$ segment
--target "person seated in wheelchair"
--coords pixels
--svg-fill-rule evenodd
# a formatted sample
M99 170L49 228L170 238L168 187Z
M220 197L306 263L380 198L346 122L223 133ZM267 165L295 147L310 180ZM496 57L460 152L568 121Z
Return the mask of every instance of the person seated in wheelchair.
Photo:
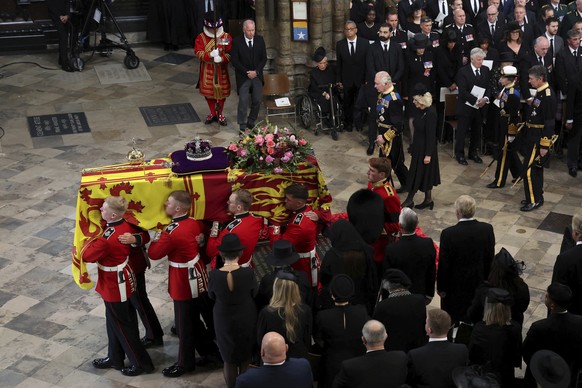
M326 55L326 50L322 47L318 47L311 58L318 64L315 68L310 71L310 82L308 90L309 96L319 105L324 123L324 127L332 128L333 124L331 118L331 112L332 102L338 97L336 85L337 81L335 66L329 64ZM330 84L334 84L333 97L330 95L329 91Z

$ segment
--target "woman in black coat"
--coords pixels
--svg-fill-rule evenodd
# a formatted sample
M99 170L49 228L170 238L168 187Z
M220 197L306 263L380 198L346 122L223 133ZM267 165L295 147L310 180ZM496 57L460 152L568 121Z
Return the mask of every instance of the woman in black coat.
M425 193L424 201L415 207L419 209L423 209L428 207L432 210L434 206L434 202L431 195L433 186L440 185L440 173L438 159L436 133L437 117L435 109L432 105L432 97L428 91L423 94L413 96L413 103L420 113L414 120L413 123L415 130L414 140L412 146L412 155L407 182L408 197L402 203L402 207L414 207L414 195L419 190Z
M355 286L354 295L352 299L352 304L363 304L371 315L375 303L378 286L373 257L373 249L364 242L353 225L347 220L340 219L332 224L330 234L332 247L325 255L322 261L320 272L320 279L322 286L319 301L320 309L327 309L334 306L329 287L333 277L339 274L347 274L352 280Z
M488 292L484 315L484 320L474 326L469 344L469 357L470 363L482 366L485 372L490 372L495 374L501 386L510 388L515 386L514 367L521 367L522 353L522 345L521 326L511 319L510 305L513 300L512 296L505 290L497 288L491 288Z
M530 301L530 295L528 286L520 276L523 270L524 263L515 261L509 252L503 247L493 260L488 280L478 287L471 305L468 311L468 316L473 323L480 322L483 318L483 314L487 293L490 288L499 288L507 290L513 296L513 303L511 306L511 315L513 320L522 325L524 320L524 313L527 309Z

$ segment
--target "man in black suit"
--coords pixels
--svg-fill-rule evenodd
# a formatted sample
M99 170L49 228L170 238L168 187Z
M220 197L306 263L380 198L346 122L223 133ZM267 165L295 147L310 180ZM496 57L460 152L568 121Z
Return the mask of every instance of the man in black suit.
M237 120L241 133L247 128L253 128L260 110L262 97L263 75L263 69L267 60L266 47L263 37L255 34L255 22L251 20L245 20L243 23L243 35L238 36L233 39L231 54L231 62L235 69L237 91L239 95L239 99L237 113ZM251 101L250 113L247 116L249 97Z
M334 381L333 388L375 388L379 387L388 388L398 388L405 383L407 374L407 365L406 354L401 351L395 351L387 352L384 348L384 344L388 336L385 328L383 324L375 320L370 320L364 326L362 330L362 340L367 349L367 353L360 357L350 359L343 362L340 371Z
M541 36L536 38L533 49L523 59L521 65L521 69L519 73L523 75L528 74L530 68L536 65L543 65L546 70L548 83L553 87L554 83L554 71L553 60L549 53L549 41L545 36ZM530 87L528 83L528 78L524 76L520 77L520 89L523 98L531 104L533 97L530 91Z
M70 18L69 0L46 0L48 8L49 15L57 31L59 39L59 58L58 63L64 71L70 72L74 71L69 62L68 51L68 26L67 24Z
M348 19L344 26L344 33L346 38L341 40L336 43L337 66L338 78L340 85L343 89L344 95L343 101L344 119L344 127L346 131L351 132L354 124L360 132L363 125L361 111L355 107L355 102L361 87L365 83L366 67L366 57L369 46L369 41L363 38L358 38L356 23Z
M557 87L565 94L567 94L569 83L568 81L578 74L581 69L582 71L582 51L580 45L580 33L573 29L567 32L566 45L561 51L556 54L555 69L556 67L555 78Z
M558 282L569 286L572 292L572 300L569 307L569 311L573 314L582 315L582 225L582 213L578 213L573 216L572 223L572 239L576 242L576 246L565 251L558 256L554 265L552 279L553 283Z
M466 14L466 20L468 23L475 24L474 22L477 17L484 7L484 4L482 0L463 0L463 8Z
M527 20L526 17L527 13L525 7L521 5L516 5L514 11L514 21L518 23L523 33L522 36L522 43L526 45L529 49L532 47L535 36L535 31L534 27L535 19L535 15L527 16Z
M475 200L467 195L462 195L455 202L456 215L459 222L455 225L443 230L441 234L439 268L437 274L437 290L441 298L441 308L450 314L455 323L466 319L466 314L474 296L476 288L488 277L494 256L495 237L492 225L474 219L476 204Z
M448 341L447 335L451 326L451 319L449 315L446 311L439 309L432 309L427 312L426 327L425 325L426 332L429 337L429 342L425 345L419 348L411 350L408 354L408 383L412 386L420 388L448 388L454 386L452 378L452 372L457 367L466 366L468 363L468 350L466 345L452 343Z
M534 386L530 368L530 361L535 352L542 349L550 350L561 356L570 367L571 371L576 371L581 367L582 357L582 316L573 314L567 310L567 306L571 302L572 292L568 286L558 283L553 283L547 288L545 303L550 312L549 317L532 323L523 343L523 361L528 365L525 376L525 386ZM572 373L573 379L578 373Z
M385 344L386 350L400 350L407 352L412 349L422 346L426 341L424 325L425 325L426 315L425 299L423 295L419 294L412 294L409 289L411 282L407 275L399 269L387 269L383 277L382 288L389 292L388 297L378 303L374 312L373 318L379 321L384 325L391 336L391 340Z
M273 332L269 332L264 335L261 345L261 358L263 361L263 366L256 368L251 368L237 377L235 388L270 388L275 386L279 388L311 388L313 381L311 368L309 363L306 359L300 358L291 358L287 359L286 355L288 347L284 339L279 333Z
M485 54L481 48L473 48L470 54L470 63L460 69L457 75L456 83L458 87L459 93L456 112L458 119L458 123L456 139L454 146L455 157L458 163L462 165L468 164L465 158L464 150L465 138L468 131L471 131L469 151L468 155L470 159L477 163L482 163L482 159L478 156L478 150L483 122L482 113L482 108L489 102L490 88L490 70L486 66L482 66ZM476 85L484 90L482 97L477 97L471 93Z
M576 178L578 169L582 169L582 149L581 145L582 137L582 73L578 72L576 77L572 78L568 84L566 104L565 127L569 130L568 137L568 149L567 164L569 175Z
M426 3L426 11L427 15L434 21L433 28L442 31L445 25L444 20L447 16L452 15L452 10L447 0L428 0ZM439 22L435 20L439 18L439 15L442 15Z
M548 17L545 21L545 28L543 32L544 36L548 39L550 43L550 47L548 53L553 59L556 66L556 58L557 54L563 50L564 46L564 41L562 37L558 35L559 21L556 17Z
M408 33L401 28L399 23L397 11L392 10L387 13L386 21L391 29L391 37L390 39L391 43L395 44L401 47L402 51L403 50L407 49Z
M411 280L410 292L416 294L424 295L426 304L430 303L434 295L436 270L435 262L436 258L436 251L433 240L428 237L424 238L419 236L415 233L418 222L418 217L416 213L408 207L403 207L399 217L399 224L401 233L401 237L394 243L387 246L385 251L384 270L389 269L398 269L404 272Z
M486 19L480 22L477 26L478 33L483 37L485 37L489 39L493 47L497 47L500 41L504 38L505 34L505 22L499 18L499 11L495 6L491 5L486 10Z

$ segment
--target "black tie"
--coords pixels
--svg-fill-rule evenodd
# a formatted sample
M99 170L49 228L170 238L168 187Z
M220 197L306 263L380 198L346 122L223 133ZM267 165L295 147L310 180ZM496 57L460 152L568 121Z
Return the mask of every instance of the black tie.
M476 69L475 72L476 78L478 79L480 78L480 74L479 69Z
M493 24L491 24L491 34L492 38L494 38L495 30L495 25Z
M350 54L352 57L355 53L354 44L354 42L350 42Z
M477 0L474 0L473 4L474 8L474 13L476 16L479 10L479 6Z
M441 2L442 10L442 14L445 15L446 15L446 6L444 1Z
M543 60L544 59L540 56L537 58L539 59L539 63L542 65L544 65Z
M550 48L552 52L552 56L555 57L555 53L556 54L554 50L554 40L552 37L550 40Z
M252 40L249 40L248 43L249 50L250 49L254 48L253 47L252 42Z
M386 54L388 50L387 49L387 44L385 44L383 45L384 49L384 51Z
M205 11L209 12L213 10L212 5L212 0L207 0L207 10Z
M577 56L577 50L574 50L573 53L574 58L578 57Z

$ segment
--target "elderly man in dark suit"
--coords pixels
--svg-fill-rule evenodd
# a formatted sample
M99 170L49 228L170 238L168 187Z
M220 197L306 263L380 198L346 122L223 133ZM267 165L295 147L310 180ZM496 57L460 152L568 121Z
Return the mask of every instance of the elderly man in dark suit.
M235 69L236 83L239 96L239 100L237 112L237 121L239 125L240 131L254 127L260 109L262 96L262 88L264 80L263 75L263 69L267 60L266 48L264 40L261 36L255 34L255 22L251 20L245 20L243 23L243 35L235 37L233 41L231 53L231 62ZM251 108L247 119L249 96L251 100Z
M545 36L541 36L535 39L533 49L522 59L520 74L524 75L527 74L530 68L536 65L542 65L546 68L547 74L547 81L553 89L554 83L554 69L553 60L549 52L549 41ZM527 77L523 76L520 79L520 89L523 98L531 104L533 97L530 91L531 86L529 85Z
M453 386L452 373L456 367L466 366L469 362L468 357L468 350L465 344L455 344L448 341L447 335L451 327L451 319L449 315L446 311L439 309L432 309L427 312L426 327L425 325L426 332L429 337L429 342L425 345L419 348L411 350L408 354L408 383L412 386L420 388L448 388Z
M478 156L478 150L483 122L482 109L489 101L490 89L490 70L486 66L482 66L485 54L481 48L473 48L470 54L470 64L463 67L458 72L456 82L458 86L459 94L456 111L458 119L458 123L456 139L454 146L455 157L458 163L462 165L468 164L465 158L464 149L465 138L468 131L471 131L468 157L478 164L482 163L482 159ZM485 90L481 95L474 95L476 86Z
M405 383L407 374L406 354L401 351L396 351L386 352L384 348L384 344L388 336L385 328L383 324L375 320L370 320L364 326L362 330L362 340L367 349L367 353L360 357L350 359L343 362L339 373L335 378L333 388L375 388L379 387L388 388L398 388Z
M286 355L288 347L284 339L279 333L273 332L268 332L263 336L261 347L261 358L264 364L259 368L251 368L237 377L235 388L269 388L273 387L284 388L311 388L313 383L311 368L309 363L306 359L300 358L289 358L288 360Z
M344 92L343 106L344 112L344 127L346 131L351 132L354 124L358 130L361 130L363 125L361 112L355 108L355 101L361 86L364 84L366 72L366 57L369 46L369 41L363 38L358 37L356 24L354 21L348 20L344 25L344 33L346 38L338 41L336 47L338 80Z
M572 223L572 237L577 245L558 255L553 269L552 282L558 282L569 286L572 291L572 300L569 309L572 314L582 315L582 225L582 213L578 213L573 216Z
M504 38L505 34L505 22L499 15L499 11L495 6L491 5L486 10L486 19L482 20L476 27L478 32L481 36L489 39L493 47L497 47L500 41Z
M568 91L569 81L577 75L582 68L582 50L580 46L580 40L581 36L579 32L573 29L567 32L566 45L561 51L556 54L555 67L555 80L559 90L560 90L566 95Z
M467 195L462 195L455 202L456 215L459 222L455 225L445 229L441 232L439 267L437 275L437 289L441 299L441 308L449 313L455 323L466 320L466 314L473 298L477 287L488 277L494 256L495 237L492 225L478 221L474 218L476 203L474 199Z
M525 376L525 387L536 386L531 375L530 362L533 355L536 351L543 349L550 350L560 355L568 364L573 372L579 370L582 360L582 316L573 314L566 309L572 298L572 292L569 287L560 283L553 283L547 288L545 303L550 312L549 316L532 324L523 343L523 361L528 365ZM572 373L574 381L578 373Z
M399 217L399 221L401 236L396 242L387 246L385 252L384 269L398 269L404 272L411 280L410 292L416 294L424 295L427 305L431 301L434 295L435 285L436 267L435 263L436 257L436 251L433 240L427 237L425 238L419 236L415 233L418 222L418 217L416 213L408 207L404 207L401 212Z

